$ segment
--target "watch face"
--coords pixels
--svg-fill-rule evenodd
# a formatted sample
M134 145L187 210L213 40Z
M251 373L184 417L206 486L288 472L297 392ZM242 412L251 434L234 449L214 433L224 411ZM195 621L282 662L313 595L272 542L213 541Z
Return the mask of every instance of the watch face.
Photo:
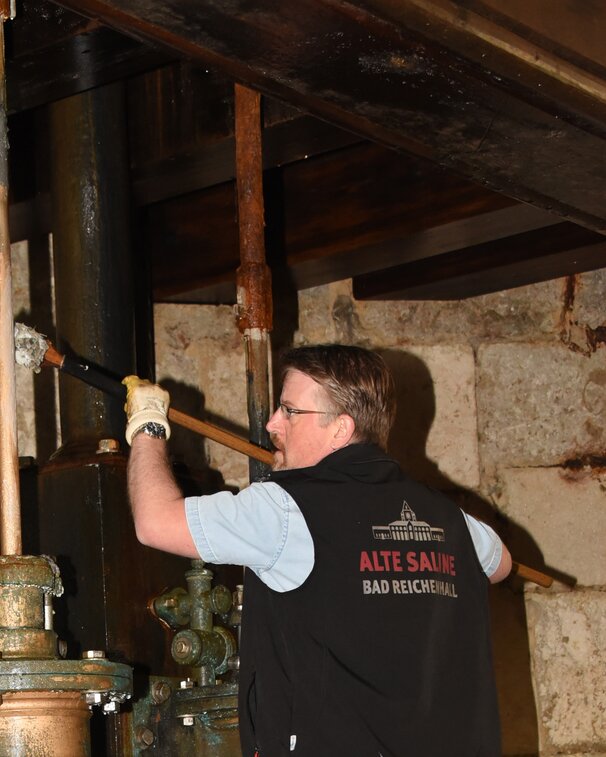
M137 433L142 432L151 437L161 439L166 439L166 431L165 427L161 424L152 422L148 422L141 427Z

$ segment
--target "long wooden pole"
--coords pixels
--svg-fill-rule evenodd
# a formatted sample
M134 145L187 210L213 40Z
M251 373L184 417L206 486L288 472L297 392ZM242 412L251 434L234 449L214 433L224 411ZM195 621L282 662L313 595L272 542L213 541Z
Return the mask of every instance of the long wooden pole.
M16 410L16 391L14 349L14 338L11 258L8 219L8 146L4 46L4 32L5 8L0 7L0 285L0 551L2 555L20 555L22 550Z
M530 581L544 588L549 588L553 582L553 577L529 567L525 565L514 561L512 565L512 572L525 580Z

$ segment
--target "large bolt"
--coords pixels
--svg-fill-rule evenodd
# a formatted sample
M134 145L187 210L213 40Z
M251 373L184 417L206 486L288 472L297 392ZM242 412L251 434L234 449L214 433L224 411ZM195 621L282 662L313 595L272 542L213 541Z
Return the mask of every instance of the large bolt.
M105 659L106 656L104 651L100 650L86 650L82 652L81 657L83 660L90 659Z
M232 599L232 592L223 585L216 585L211 592L211 605L213 612L214 612L220 615L226 615L231 610L233 602Z
M152 746L155 740L155 735L151 729L144 725L140 725L135 728L134 734L135 742L142 750L144 750Z
M176 634L173 638L171 646L171 653L174 660L180 664L187 665L196 665L203 652L203 643L201 638L194 630L188 629L184 629Z
M91 692L86 692L85 697L86 702L91 708L96 705L100 705L103 700L103 693L96 691Z
M193 646L190 640L184 638L180 638L175 641L174 647L174 652L178 657L182 657L190 654Z
M240 656L236 654L229 657L227 663L228 670L237 671L240 669Z
M156 681L152 684L151 691L151 698L153 703L159 705L168 700L172 692L171 686L165 681Z
M118 440L114 439L100 439L98 444L98 448L95 454L100 454L115 453L119 452L120 446Z

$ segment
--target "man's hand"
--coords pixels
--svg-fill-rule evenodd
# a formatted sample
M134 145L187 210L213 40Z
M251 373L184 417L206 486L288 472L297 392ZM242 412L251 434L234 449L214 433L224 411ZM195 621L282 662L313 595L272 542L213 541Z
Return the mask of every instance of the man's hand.
M143 426L148 423L154 423L162 425L166 432L166 438L170 438L170 427L167 417L170 400L169 393L158 385L133 375L125 377L122 382L127 388L126 404L124 408L127 415L126 440L130 446L134 434Z

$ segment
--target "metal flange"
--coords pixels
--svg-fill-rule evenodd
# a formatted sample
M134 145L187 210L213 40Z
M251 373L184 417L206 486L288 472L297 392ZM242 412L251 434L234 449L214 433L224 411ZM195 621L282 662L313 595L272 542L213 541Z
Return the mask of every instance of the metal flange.
M78 691L86 694L89 704L101 704L105 702L120 703L130 698L132 691L132 670L127 664L115 663L105 659L87 659L85 660L10 660L0 661L0 693L19 691Z

